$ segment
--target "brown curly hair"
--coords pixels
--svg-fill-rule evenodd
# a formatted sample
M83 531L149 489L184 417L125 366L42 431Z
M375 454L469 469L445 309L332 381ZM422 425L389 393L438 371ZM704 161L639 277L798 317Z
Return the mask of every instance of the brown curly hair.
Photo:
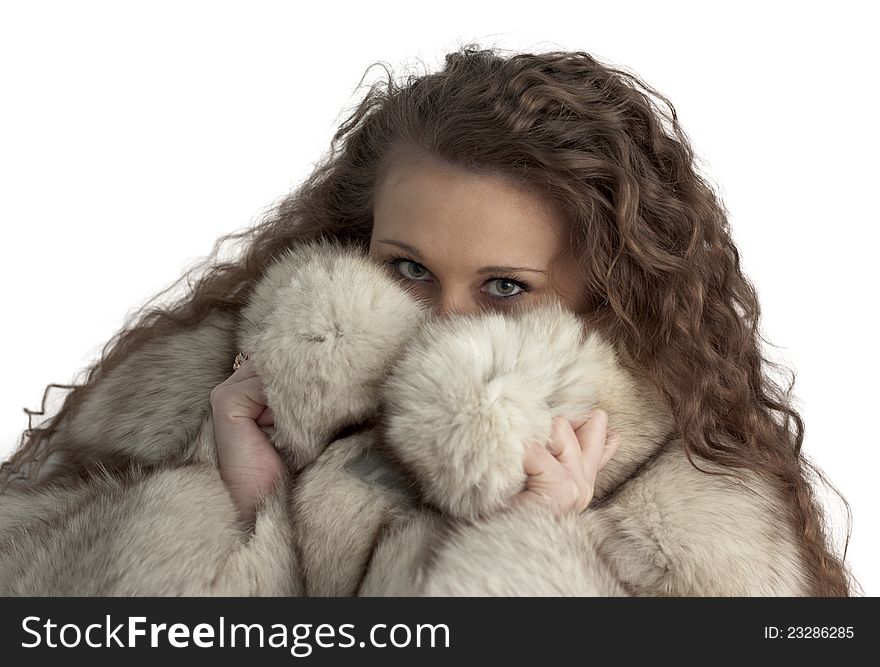
M801 451L805 426L790 397L795 376L785 391L765 372L775 365L762 356L757 292L742 271L723 204L694 168L694 154L671 103L633 74L611 66L584 52L503 55L469 44L447 55L442 71L409 75L397 83L388 68L336 131L327 155L306 180L246 232L221 237L207 261L207 268L184 299L164 307L143 308L138 319L110 339L82 385L72 387L58 413L42 427L26 429L18 450L0 469L0 490L15 476L31 478L52 449L51 437L66 414L74 412L97 380L150 338L195 325L214 310L239 311L267 265L291 245L323 236L367 246L371 233L374 190L397 148L410 146L465 169L503 173L543 193L565 218L589 297L589 316L629 360L645 370L671 408L688 453L723 464L728 470L750 469L770 479L786 500L815 596L848 596L858 583L830 546L826 523L811 486L811 473L828 482ZM234 262L215 261L221 242L243 239L245 249Z

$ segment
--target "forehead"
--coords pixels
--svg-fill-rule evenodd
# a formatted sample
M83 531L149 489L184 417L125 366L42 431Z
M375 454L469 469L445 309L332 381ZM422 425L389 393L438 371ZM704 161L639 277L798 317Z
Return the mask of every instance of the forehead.
M439 257L449 253L462 260L472 257L485 264L510 264L520 262L548 262L562 251L563 226L550 205L538 194L518 186L512 180L496 175L473 172L432 161L407 161L390 167L384 179L378 184L374 205L374 239L389 238L415 246L424 253Z

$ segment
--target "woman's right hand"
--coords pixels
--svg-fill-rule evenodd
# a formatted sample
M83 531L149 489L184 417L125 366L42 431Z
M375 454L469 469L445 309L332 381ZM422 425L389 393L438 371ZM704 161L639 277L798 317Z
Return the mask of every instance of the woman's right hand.
M221 475L229 490L243 520L249 525L254 522L256 507L260 497L271 490L283 473L283 461L260 426L271 426L275 423L272 411L268 408L264 387L254 368L253 352L249 358L223 382L213 389L210 396L215 439Z

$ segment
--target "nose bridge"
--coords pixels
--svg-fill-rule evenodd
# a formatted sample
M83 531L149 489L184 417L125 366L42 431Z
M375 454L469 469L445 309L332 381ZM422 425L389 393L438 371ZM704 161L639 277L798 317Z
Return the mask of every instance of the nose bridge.
M473 313L479 310L479 305L467 291L463 288L455 289L444 286L440 288L434 307L435 313L438 316L443 317L454 314L460 314Z

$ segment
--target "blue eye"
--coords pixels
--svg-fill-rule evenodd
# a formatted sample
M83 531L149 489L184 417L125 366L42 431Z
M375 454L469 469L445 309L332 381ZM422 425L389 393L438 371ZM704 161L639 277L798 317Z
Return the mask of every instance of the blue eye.
M490 283L497 284L499 288L498 292L491 295L500 298L511 298L519 295L527 291L516 281L504 278L491 279ZM517 289L520 291L511 291Z
M389 263L396 266L398 270L404 277L416 280L420 280L423 276L427 274L427 269L421 265L414 261L403 258L396 258ZM404 271L402 271L400 267L404 265L410 265L419 268L414 273L414 275L409 275Z

